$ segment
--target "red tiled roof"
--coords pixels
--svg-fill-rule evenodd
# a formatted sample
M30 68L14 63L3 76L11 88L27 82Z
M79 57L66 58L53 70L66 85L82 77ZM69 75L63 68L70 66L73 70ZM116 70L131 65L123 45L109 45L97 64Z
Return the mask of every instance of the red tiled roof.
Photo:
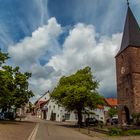
M117 104L117 99L115 98L105 98L105 100L107 104L108 105L114 107L112 106L117 106L118 102Z
M37 101L35 101L34 105L38 104L38 103L42 97L49 93L49 89L47 92L45 92L42 96L37 99Z
M36 104L36 106L41 107L39 106L44 106L48 101L49 103L49 100L45 101L38 101Z
M46 101L41 101L40 105L43 106L50 101L48 100Z
M102 105L97 105L97 108L100 109L104 109L104 106Z

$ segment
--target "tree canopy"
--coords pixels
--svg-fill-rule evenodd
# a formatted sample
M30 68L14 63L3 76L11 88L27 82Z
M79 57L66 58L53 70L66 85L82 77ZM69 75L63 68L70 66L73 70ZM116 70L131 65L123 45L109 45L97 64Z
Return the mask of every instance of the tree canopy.
M111 108L108 110L108 114L110 118L114 117L116 114L117 116L118 110L115 108Z
M7 53L3 53L0 48L0 67L5 61L5 60L9 58Z
M19 106L23 105L29 101L29 100L33 95L32 91L28 89L28 80L31 76L31 73L26 72L24 73L20 72L20 68L18 66L14 68L11 66L4 65L5 60L9 58L7 53L2 53L0 49L0 108L11 108L12 106L17 107L21 107Z
M94 109L99 105L104 104L103 98L101 97L97 91L99 84L92 75L90 67L86 67L83 69L81 69L76 72L76 73L69 76L63 76L60 80L57 86L52 93L51 96L57 103L63 106L67 109L72 111L76 110L78 113L78 123L81 124L82 120L82 111L86 109L84 108Z

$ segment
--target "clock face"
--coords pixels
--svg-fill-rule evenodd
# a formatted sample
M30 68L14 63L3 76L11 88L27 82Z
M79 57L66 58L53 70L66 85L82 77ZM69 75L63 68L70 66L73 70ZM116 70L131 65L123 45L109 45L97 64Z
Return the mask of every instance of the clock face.
M124 74L125 72L125 68L123 67L121 67L121 74Z

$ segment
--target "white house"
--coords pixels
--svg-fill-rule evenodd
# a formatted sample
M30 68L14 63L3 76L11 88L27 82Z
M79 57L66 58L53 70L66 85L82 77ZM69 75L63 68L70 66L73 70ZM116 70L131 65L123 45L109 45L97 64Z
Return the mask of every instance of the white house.
M44 94L34 103L36 107L35 110L35 112L37 117L45 119L46 117L47 108L43 108L43 107L49 100L50 99L50 95L49 91L48 91Z
M48 102L43 106L46 108L48 108L46 114L47 118L46 116L46 120L61 121L65 121L63 120L68 121L77 121L77 114L73 112L68 111L63 107L62 107L57 104L52 100L48 100L50 101Z
M65 107L60 106L54 101L51 99L50 98L50 94L51 93L47 92L37 100L35 104L36 106L36 113L37 117L48 120L57 121L61 122L62 121L66 121L77 122L78 118L78 116L76 112L74 111L69 111L64 108ZM95 117L96 119L101 121L105 123L108 118L108 112L109 108L113 106L113 107L117 106L117 99L113 99L108 98L110 99L105 99L105 101L107 104L108 105L104 106L99 105L96 109L92 110L90 110L90 115L87 115L87 114L83 112L83 120L84 122L87 117Z

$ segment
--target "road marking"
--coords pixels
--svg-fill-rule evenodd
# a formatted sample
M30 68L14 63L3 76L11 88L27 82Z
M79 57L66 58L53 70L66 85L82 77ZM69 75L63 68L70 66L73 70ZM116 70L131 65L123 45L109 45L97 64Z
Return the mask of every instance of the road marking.
M35 140L35 139L39 125L39 123L37 123L35 127L31 133L28 139L29 140Z

